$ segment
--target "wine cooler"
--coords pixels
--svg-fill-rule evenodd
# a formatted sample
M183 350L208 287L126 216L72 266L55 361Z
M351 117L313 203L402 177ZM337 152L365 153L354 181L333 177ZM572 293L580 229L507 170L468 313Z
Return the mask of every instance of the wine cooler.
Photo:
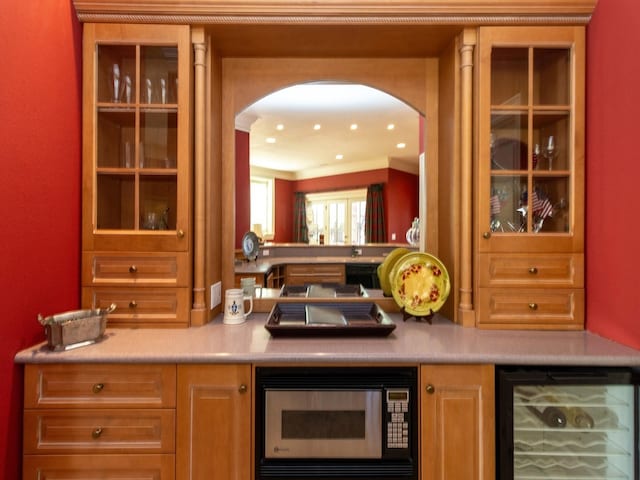
M538 369L519 367L505 367L497 369L497 426L498 480L532 480L536 479L579 480L599 479L604 480L638 480L638 375L630 369L612 368L556 368Z

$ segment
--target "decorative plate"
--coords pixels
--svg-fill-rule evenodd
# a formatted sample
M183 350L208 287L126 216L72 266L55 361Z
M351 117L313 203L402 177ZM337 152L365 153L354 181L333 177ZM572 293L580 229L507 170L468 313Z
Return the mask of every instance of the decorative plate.
M407 248L403 247L399 247L389 252L377 270L381 288L385 296L391 296L391 284L389 276L397 260L407 253L412 252Z
M252 261L256 259L258 255L259 247L259 240L257 235L254 232L250 231L244 234L242 241L242 248L244 256L247 260Z
M398 259L390 275L392 296L398 305L408 313L415 316L426 316L436 312L442 307L450 292L450 282L448 273L445 267L439 259L429 254L420 252L414 252L405 255Z

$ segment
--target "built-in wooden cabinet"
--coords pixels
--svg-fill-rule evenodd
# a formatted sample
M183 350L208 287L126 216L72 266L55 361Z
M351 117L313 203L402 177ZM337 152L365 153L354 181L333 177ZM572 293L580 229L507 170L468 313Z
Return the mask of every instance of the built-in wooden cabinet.
M290 286L293 285L301 285L325 283L345 284L345 264L327 264L313 263L311 264L288 264L286 267L285 284Z
M585 49L583 27L481 27L478 39L478 146L475 206L476 325L486 328L582 329L584 322L584 75Z
M175 476L176 365L107 365L33 364L25 366L25 393L23 427L24 479L75 478L99 479L116 478L172 480Z
M426 480L493 480L495 476L495 435L494 370L493 365L422 365L420 370L421 442L421 479Z
M189 324L191 272L191 178L190 103L191 53L190 30L189 26L110 24L84 24L83 125L83 209L82 305L87 308L103 308L115 302L117 309L110 317L110 326L185 326Z
M177 410L178 422L177 435L176 478L180 480L210 479L215 480L246 480L251 478L252 462L251 408L253 392L251 380L251 365L178 365L178 392Z

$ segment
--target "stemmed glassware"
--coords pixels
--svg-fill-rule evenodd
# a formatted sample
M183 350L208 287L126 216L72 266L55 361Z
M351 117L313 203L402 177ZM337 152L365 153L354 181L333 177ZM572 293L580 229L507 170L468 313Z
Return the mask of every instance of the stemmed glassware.
M547 161L548 170L553 170L553 160L557 157L558 153L555 144L554 136L549 136L547 145L543 153L544 156Z

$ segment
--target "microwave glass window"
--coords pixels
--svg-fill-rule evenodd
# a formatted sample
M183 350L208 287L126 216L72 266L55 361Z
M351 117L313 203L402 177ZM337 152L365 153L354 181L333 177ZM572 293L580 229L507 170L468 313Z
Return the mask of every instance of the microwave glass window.
M364 439L366 434L366 412L362 410L282 410L282 439Z

